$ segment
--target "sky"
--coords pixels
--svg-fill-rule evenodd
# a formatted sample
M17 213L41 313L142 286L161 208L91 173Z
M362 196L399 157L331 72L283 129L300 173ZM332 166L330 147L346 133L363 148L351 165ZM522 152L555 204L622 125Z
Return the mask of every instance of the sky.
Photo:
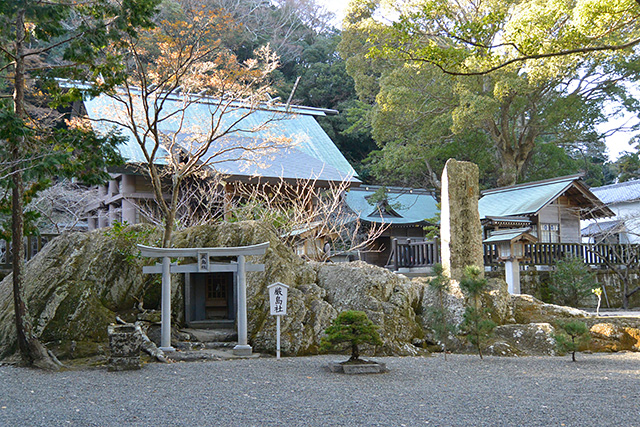
M613 161L622 155L625 151L634 152L634 148L628 144L629 140L635 135L633 133L625 132L619 132L605 139L610 160ZM336 26L341 28L341 23L344 17L346 8L350 0L317 0L317 3L332 11L336 16ZM599 132L605 132L613 128L616 128L628 124L634 119L632 115L627 115L626 117L610 120L609 122L598 127Z

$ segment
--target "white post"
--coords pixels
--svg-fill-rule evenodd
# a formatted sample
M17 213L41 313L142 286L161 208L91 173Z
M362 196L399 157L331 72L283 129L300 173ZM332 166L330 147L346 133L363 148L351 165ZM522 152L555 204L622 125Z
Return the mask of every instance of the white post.
M281 336L280 329L280 322L281 316L276 316L276 329L277 337L276 342L277 348L276 355L277 359L280 359L280 334Z
M163 351L176 351L171 345L171 284L170 261L170 257L163 257L162 268L162 291L161 314L161 345L160 349Z
M521 292L520 282L519 263L518 259L511 259L505 262L505 278L508 285L508 292L511 294L520 294Z
M243 356L250 356L252 353L252 348L248 345L247 318L246 276L245 267L245 255L239 255L237 267L238 297L237 323L238 327L238 344L234 347L233 352L234 355Z

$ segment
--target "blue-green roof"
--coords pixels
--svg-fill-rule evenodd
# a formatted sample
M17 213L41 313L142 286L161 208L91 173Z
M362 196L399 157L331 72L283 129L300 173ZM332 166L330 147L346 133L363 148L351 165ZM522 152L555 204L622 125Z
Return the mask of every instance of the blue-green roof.
M393 224L415 224L423 222L436 216L439 211L437 207L437 202L434 196L424 190L414 189L387 189L387 204L389 210L380 209L374 204L369 203L368 198L374 194L379 187L370 186L350 189L346 195L346 202L351 210L355 212L361 220L371 222Z
M561 195L580 178L577 176L571 176L548 181L543 181L509 187L500 188L483 192L484 196L479 201L479 208L480 218L522 215L534 214Z
M160 130L168 135L178 134L180 139L187 140L182 136L192 136L195 128L204 134L211 130L211 122L220 119L220 129L233 129L229 137L223 137L218 140L222 148L229 146L230 142L245 141L254 145L256 141L282 139L281 149L267 153L258 161L254 161L250 172L241 172L247 169L247 165L226 162L216 166L220 172L230 174L269 176L292 178L309 178L323 180L338 180L350 178L354 182L355 171L315 119L314 116L325 115L323 110L295 107L289 112L283 112L281 108L258 109L243 117L250 110L240 107L234 107L232 111L221 116L216 111L217 104L202 102L189 105L183 123L181 114L176 114L174 118L167 120L160 125ZM103 120L121 121L127 118L117 116L122 109L122 105L105 95L84 101L88 116L95 124L97 130L106 131L115 126ZM130 131L120 126L116 126L128 140L120 146L121 154L131 163L144 163L145 159L141 150ZM167 116L181 107L179 98L165 102L162 115ZM166 163L161 160L165 153L158 156L158 164ZM258 163L266 167L257 167ZM153 145L149 141L148 148Z
M483 243L495 243L508 241L510 242L514 240L524 238L531 241L537 241L537 238L529 233L531 228L521 228L519 229L512 229L496 231L492 233L490 237L484 240Z

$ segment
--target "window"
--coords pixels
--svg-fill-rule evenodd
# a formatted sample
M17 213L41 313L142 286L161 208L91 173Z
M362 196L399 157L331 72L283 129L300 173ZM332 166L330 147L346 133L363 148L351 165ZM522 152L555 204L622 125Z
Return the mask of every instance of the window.
M541 224L540 227L541 232L540 241L542 243L559 243L560 232L559 228L559 224L554 224L550 223L548 224Z

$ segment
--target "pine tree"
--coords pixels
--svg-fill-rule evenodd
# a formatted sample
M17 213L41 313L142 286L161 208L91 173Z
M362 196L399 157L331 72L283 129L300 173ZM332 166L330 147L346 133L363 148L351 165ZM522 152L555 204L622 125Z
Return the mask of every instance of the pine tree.
M467 334L470 341L476 348L481 359L483 358L482 351L482 345L490 336L497 324L488 318L488 310L482 307L481 300L481 294L487 290L487 280L481 276L481 271L479 267L470 265L465 267L464 278L460 283L460 287L470 300L470 305L466 307L462 327Z
M562 331L554 336L556 342L556 346L559 352L564 353L571 353L573 362L576 362L575 354L581 346L587 344L590 340L589 330L585 323L581 321L573 320L575 321L563 322L558 322L556 326Z
M350 344L351 350L351 356L349 361L358 361L360 354L358 346L362 344L381 345L382 341L377 331L378 327L370 320L364 312L349 310L340 313L331 326L325 330L326 336L322 338L321 345L324 350L330 350L341 344L346 343Z
M444 275L442 264L437 264L433 267L436 275L429 283L429 287L434 291L435 297L434 306L429 309L428 317L430 326L434 333L436 339L442 344L445 360L446 360L448 336L456 332L457 326L449 321L448 316L448 312L444 303L446 296L450 288L450 279Z

